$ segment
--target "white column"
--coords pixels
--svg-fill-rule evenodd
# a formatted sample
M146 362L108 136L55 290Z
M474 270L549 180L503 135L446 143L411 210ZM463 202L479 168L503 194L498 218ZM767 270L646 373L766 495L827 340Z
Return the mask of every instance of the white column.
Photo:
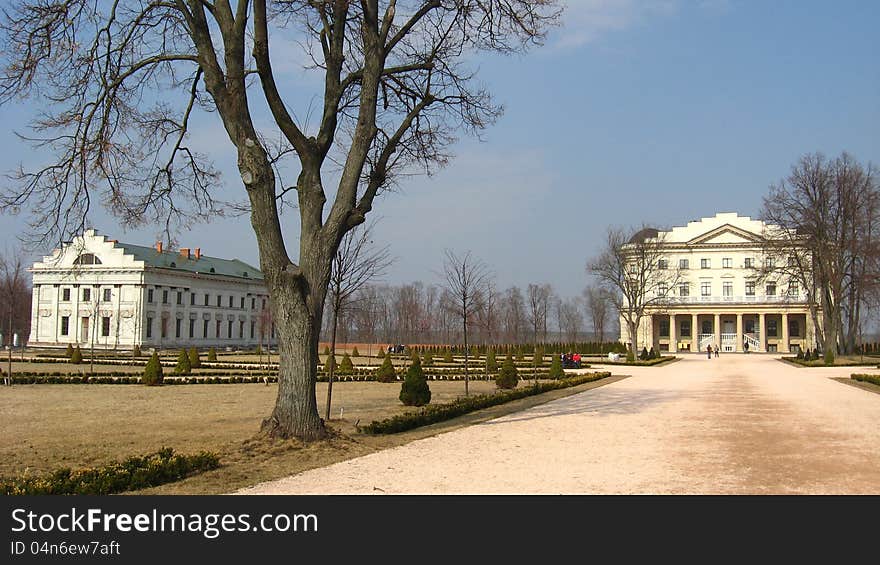
M736 318L736 335L735 352L743 352L743 320L742 313L737 313Z
M41 287L38 285L34 285L32 291L32 304L31 325L30 336L21 336L22 343L26 341L39 342L39 307L40 291Z
M712 346L713 350L721 345L721 327L720 314L716 313L714 317L714 338L715 342Z
M758 338L760 342L759 346L762 352L767 350L766 343L765 315L764 313L759 313L759 327Z
M669 350L672 354L677 352L677 335L675 318L675 314L669 314L669 329L670 343Z
M781 351L784 353L790 353L789 344L789 338L788 317L787 313L782 313L781 317L782 331L782 344Z
M692 314L691 341L692 339L691 351L699 353L699 341L698 318L698 314Z

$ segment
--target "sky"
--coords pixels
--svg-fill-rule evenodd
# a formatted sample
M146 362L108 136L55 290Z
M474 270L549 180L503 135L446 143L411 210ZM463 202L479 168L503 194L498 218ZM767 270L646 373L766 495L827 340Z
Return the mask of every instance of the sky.
M577 296L589 281L584 265L600 251L607 227L649 225L669 227L723 211L758 217L769 185L783 178L801 155L817 151L835 157L845 150L862 162L880 164L880 33L880 2L871 1L571 0L559 29L553 31L544 46L525 55L480 57L479 75L506 110L501 119L477 140L463 136L453 148L454 160L433 176L411 178L375 203L375 242L389 244L395 261L383 281L394 284L416 281L439 284L444 250L469 251L489 265L499 288L548 282L563 297ZM201 247L203 254L238 258L258 266L256 241L248 218L221 218L178 235L181 247ZM26 132L26 118L37 108L21 103L0 107L0 170L7 171L36 158L13 132ZM191 142L217 158L230 192L242 190L236 171L222 165L236 162L215 115L202 118ZM148 245L155 243L158 227L127 231L107 214L96 210L90 224L113 239ZM295 100L308 101L321 84L301 70L294 60L286 65L289 76L282 86L297 90ZM16 216L0 214L0 248L9 248L26 225L26 210ZM297 250L295 213L282 216L292 255ZM305 103L294 110L300 117L309 113ZM33 257L51 251L49 247L31 252Z

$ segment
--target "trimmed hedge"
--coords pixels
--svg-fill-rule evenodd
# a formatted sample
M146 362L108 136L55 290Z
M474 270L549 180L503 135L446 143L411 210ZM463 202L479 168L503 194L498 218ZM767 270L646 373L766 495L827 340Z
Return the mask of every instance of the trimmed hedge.
M156 452L142 457L135 456L130 457L121 462L115 462L102 467L73 470L69 468L60 468L42 477L33 477L25 475L13 478L0 478L0 493L7 495L105 495L147 488L179 480L220 466L219 459L215 453L203 451L194 455L175 454L172 448L163 448Z
M879 386L880 386L880 375L860 374L852 374L850 378L857 381L866 382Z
M611 372L596 372L548 382L537 383L537 385L490 395L478 395L461 398L449 403L429 405L417 411L402 414L382 420L374 421L364 427L357 427L360 432L371 434L388 434L397 433L451 419L478 410L554 390L568 388L582 384L603 379L610 376Z

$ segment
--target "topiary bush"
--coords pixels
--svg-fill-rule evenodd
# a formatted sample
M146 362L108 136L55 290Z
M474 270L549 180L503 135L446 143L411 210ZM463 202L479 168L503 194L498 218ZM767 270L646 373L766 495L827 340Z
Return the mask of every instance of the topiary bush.
M323 353L323 355L330 355L330 350L329 346L325 346Z
M452 363L453 361L453 357L452 352L450 348L446 348L444 352L444 355L443 359L445 363Z
M562 365L561 359L559 355L553 355L549 373L549 378L554 379L564 378L565 374Z
M357 347L355 346L352 351L351 356L354 357L360 357L360 354Z
M141 349L139 345L135 344L133 348L133 352L132 353L133 357L140 357L142 354Z
M495 353L494 349L490 349L487 353L486 358L486 367L487 371L493 373L498 371L498 365L496 360Z
M399 398L402 403L407 406L422 406L428 404L431 398L431 393L419 359L416 355L408 370L401 386Z
M191 369L196 369L201 367L201 362L200 355L198 351L194 346L189 349L188 356L189 360Z
M537 349L534 354L533 360L533 364L538 367L542 366L544 363L544 354L542 349Z
M154 351L150 359L145 367L144 373L142 379L143 384L150 386L158 386L162 385L164 379L163 370L157 353Z
M340 374L346 374L354 372L354 367L350 357L346 352L343 357L340 363L339 370Z
M433 357L430 351L426 351L423 358L422 363L423 366L429 367L434 365L434 362Z
M186 350L182 349L179 354L177 364L174 370L175 374L180 375L189 375L191 372L191 365L190 361L189 356Z
M72 358L73 352L73 348L71 344L68 344L65 351L65 355L68 359Z
M70 363L75 364L80 364L83 362L83 358L82 353L78 345L72 352L70 359Z
M512 389L516 387L519 380L518 371L509 353L495 379L496 386L501 389Z
M652 347L648 353L648 359L655 359L660 357L660 356L653 346Z
M390 356L386 356L382 364L376 372L376 381L386 383L396 381L396 373L392 363Z
M325 361L324 368L324 372L329 372L333 366L334 372L337 366L338 366L334 355L329 355L329 353Z
M215 347L211 347L208 352L207 357L207 361L210 362L216 362L217 360L217 355Z

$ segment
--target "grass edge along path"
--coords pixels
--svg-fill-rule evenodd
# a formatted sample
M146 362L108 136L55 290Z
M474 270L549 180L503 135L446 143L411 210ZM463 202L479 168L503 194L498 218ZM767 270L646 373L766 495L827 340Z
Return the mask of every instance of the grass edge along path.
M531 396L535 396L551 391L569 388L611 377L609 370L568 377L554 381L538 383L537 385L525 385L521 388L489 395L476 395L458 399L449 403L428 405L415 412L409 412L373 422L365 426L359 427L359 431L369 434L388 434L401 432L447 420L486 408L503 404Z

